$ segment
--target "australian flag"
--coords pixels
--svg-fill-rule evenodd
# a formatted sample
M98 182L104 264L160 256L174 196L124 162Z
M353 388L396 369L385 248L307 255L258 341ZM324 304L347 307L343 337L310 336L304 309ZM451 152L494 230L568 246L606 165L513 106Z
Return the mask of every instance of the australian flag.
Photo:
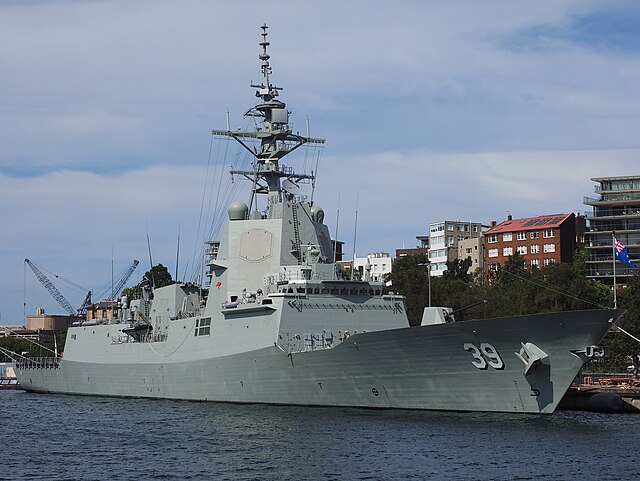
M614 238L615 254L615 258L625 264L631 267L636 268L637 266L631 262L628 253L627 248Z

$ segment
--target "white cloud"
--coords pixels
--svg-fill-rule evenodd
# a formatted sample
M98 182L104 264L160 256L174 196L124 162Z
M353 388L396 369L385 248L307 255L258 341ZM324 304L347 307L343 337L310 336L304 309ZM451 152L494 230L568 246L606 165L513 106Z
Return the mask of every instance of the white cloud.
M363 254L377 250L393 251L404 243L411 246L416 235L427 234L428 223L446 219L457 219L488 223L492 220L502 220L510 213L515 217L522 217L590 210L583 203L583 196L593 196L593 184L589 178L606 175L638 175L637 160L640 155L639 150L630 150L519 152L486 152L442 155L425 152L396 152L360 157L327 158L324 162L318 189L317 200L327 212L335 212L337 205L336 197L330 194L341 191L341 232L347 233L339 237L350 243L352 238L356 197L359 205L359 252ZM331 182L328 196L322 193L322 185ZM329 214L326 221L333 228L335 223L333 215Z
M640 69L638 52L612 53L572 39L574 21L587 14L598 18L600 1L486 2L293 2L146 1L14 2L0 4L0 146L0 198L3 241L0 245L0 312L5 320L20 321L24 256L89 287L111 275L111 250L121 266L146 254L146 221L158 262L173 263L178 224L182 231L182 252L189 257L196 248L210 128L224 128L227 108L234 128L241 124L240 115L255 101L248 83L259 79L259 27L265 20L270 26L273 79L281 87L297 129L306 132L305 117L310 116L312 135L328 137L315 195L333 231L338 189L341 193L340 238L351 243L357 192L359 207L358 251L389 250L412 243L431 221L452 217L486 221L511 213L518 216L583 209L582 196L592 193L591 176L634 174L640 139ZM607 13L635 8L633 3L607 2ZM540 27L563 35L532 38L530 32Z

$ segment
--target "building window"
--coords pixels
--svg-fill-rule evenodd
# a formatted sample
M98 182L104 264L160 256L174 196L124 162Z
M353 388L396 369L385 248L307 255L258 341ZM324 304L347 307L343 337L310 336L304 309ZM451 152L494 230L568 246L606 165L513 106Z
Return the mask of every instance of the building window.
M517 240L526 240L526 232L522 231L521 231L517 233Z
M512 233L504 233L503 236L503 240L504 242L508 241L512 241Z
M476 232L477 234L478 230L478 225L473 225L473 232Z
M550 265L554 263L554 259L552 258L545 258L544 261L544 265L546 266Z
M430 243L430 247L436 247L441 245L444 246L444 240L445 240L443 235L438 235L436 236L432 236L431 239Z
M452 231L454 230L454 226L451 224L447 224L447 231Z
M550 253L555 252L555 244L544 244L543 251L545 253Z
M449 247L453 245L454 243L454 237L452 236L447 236L447 246Z
M496 272L498 267L498 264L494 262L490 263L489 264L489 271L492 272Z
M532 259L531 262L531 267L534 268L539 268L540 264L539 259Z
M488 257L490 258L494 257L498 257L498 249L496 248L492 249L489 249L488 252Z
M471 254L473 250L472 248L466 248L466 252L467 254Z
M530 246L530 252L531 254L535 254L539 253L539 245L535 244Z
M549 238L554 237L554 229L545 229L543 234L544 238Z
M503 250L503 256L506 257L513 255L513 248L511 247L504 247Z
M527 246L518 246L517 249L518 254L522 255L526 255L527 253Z
M490 234L488 237L488 243L496 243L498 241L497 236L497 234Z
M531 231L530 234L530 239L538 239L540 236L540 232L538 231Z

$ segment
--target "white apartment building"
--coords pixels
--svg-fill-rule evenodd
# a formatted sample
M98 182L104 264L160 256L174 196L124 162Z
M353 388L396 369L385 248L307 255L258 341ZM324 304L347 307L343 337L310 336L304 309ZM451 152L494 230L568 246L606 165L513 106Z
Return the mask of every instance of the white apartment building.
M360 272L361 279L371 281L380 282L384 281L384 276L392 271L392 259L388 253L384 252L375 252L377 253L372 253L363 258L356 257L354 260L354 270Z
M429 244L428 255L430 266L430 276L441 276L446 269L446 261L458 258L458 242L468 239L477 238L481 236L482 232L482 224L472 222L455 220L455 221L447 220L429 224Z

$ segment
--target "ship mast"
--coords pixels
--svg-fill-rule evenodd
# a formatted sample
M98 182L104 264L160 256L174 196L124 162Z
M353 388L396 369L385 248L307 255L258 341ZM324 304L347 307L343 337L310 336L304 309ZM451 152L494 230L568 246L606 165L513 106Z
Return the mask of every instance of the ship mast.
M314 174L295 174L291 168L280 165L280 160L304 144L324 144L324 139L305 137L293 132L289 125L289 113L284 102L277 99L282 88L272 84L270 78L272 71L270 66L268 48L270 44L267 39L268 26L264 23L261 27L263 40L259 43L262 49L259 55L263 79L261 84L251 84L251 88L257 88L256 96L259 100L257 104L246 112L243 116L258 118L262 125L252 132L212 130L213 135L232 137L254 156L253 170L232 170L231 174L243 175L253 183L249 201L249 213L256 205L256 194L267 194L269 205L282 202L282 186L281 181L283 177L291 180L314 179ZM255 144L249 144L245 139L255 139L260 141L259 147Z

